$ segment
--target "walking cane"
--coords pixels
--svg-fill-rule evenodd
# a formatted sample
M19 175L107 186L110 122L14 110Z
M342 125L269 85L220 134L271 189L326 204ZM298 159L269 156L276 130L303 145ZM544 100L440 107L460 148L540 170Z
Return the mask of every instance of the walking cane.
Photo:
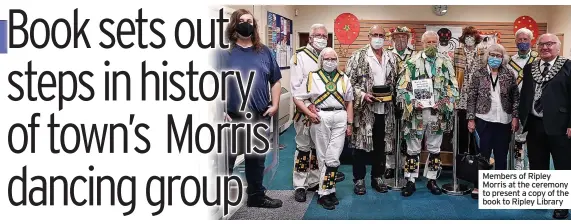
M469 189L467 185L462 184L458 183L457 174L457 168L456 164L458 149L458 122L459 122L457 110L454 110L454 114L453 119L454 119L453 138L453 181L454 182L443 185L442 189L445 194L451 195L458 196L467 194L472 189Z

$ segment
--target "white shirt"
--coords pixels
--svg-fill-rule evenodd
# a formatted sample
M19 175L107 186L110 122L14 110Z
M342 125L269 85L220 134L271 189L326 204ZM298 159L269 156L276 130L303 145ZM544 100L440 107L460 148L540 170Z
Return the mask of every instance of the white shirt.
M554 57L556 58L550 61L549 60L549 65L546 69L544 65L547 62L543 60L540 61L540 71L542 74L544 70L547 69L549 69L548 70L552 68L554 64L557 59L557 57ZM539 113L535 110L535 106L536 98L541 98L541 96L534 96L534 100L532 106L532 114L538 117L543 117L543 112Z
M511 57L511 61L512 59L523 71L524 66L526 65L530 58L531 54L532 51L530 50L525 56L524 58L520 58L519 53L517 53ZM508 66L507 66L509 69L514 75L517 81L519 74L512 66L508 64ZM521 92L522 83L521 81L518 86L518 87Z
M318 73L312 73L311 78L311 86L309 92L305 91L305 93L296 95L296 98L300 100L310 99L313 103L320 96L327 91L325 84ZM343 76L344 81L340 80L337 81L337 92L343 97L345 102L354 100L353 92L353 88L347 75ZM333 95L331 95L320 104L315 106L318 108L344 108L345 106L340 103ZM343 82L345 85L345 92L343 92ZM305 87L306 82L302 83Z
M370 68L371 75L373 78L373 85L385 85L386 83L387 64L389 60L388 54L383 49L381 62L379 62L374 52L372 47L369 47L367 54L367 58ZM374 113L379 114L386 114L384 107L384 102L374 102L372 109Z
M498 78L495 89L495 91L493 87L493 81L490 81L490 92L491 104L489 112L486 114L476 114L476 118L477 117L488 122L507 124L511 123L511 114L506 113L503 109L501 104L500 89L500 82L501 82L497 76L493 78ZM487 65L488 73L491 74L491 69Z
M307 79L309 72L312 72L318 70L318 66L316 62L308 55L304 52L298 52L296 58L297 56L297 63L295 63L294 57L291 58L290 63L291 70L290 71L290 82L292 95L302 94L306 91L304 86L301 84ZM306 48L315 53L316 53L312 46L308 44Z

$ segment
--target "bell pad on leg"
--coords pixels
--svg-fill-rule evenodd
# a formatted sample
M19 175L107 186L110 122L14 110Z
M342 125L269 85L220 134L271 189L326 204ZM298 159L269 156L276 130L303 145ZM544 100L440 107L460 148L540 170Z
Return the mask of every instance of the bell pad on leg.
M433 153L429 153L428 166L429 171L440 171L441 169L442 161L441 163L440 153L434 154Z
M315 148L312 148L311 150L311 154L309 164L311 170L317 170L319 169L318 164L317 153Z
M304 152L297 149L298 154L297 155L294 168L296 172L307 172L310 164L310 152Z
M404 171L407 173L413 173L419 169L419 155L413 155L415 156L407 155L406 162L405 160L404 167Z
M336 183L335 178L336 180L337 173L338 171L338 167L332 167L326 166L326 170L325 175L323 181L323 189L332 189L335 187Z

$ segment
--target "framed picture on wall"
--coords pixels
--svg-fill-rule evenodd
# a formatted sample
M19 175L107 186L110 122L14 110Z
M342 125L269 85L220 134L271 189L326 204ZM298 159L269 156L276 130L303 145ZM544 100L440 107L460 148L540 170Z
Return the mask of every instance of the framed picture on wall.
M272 52L273 56L275 57L280 69L289 69L289 59L292 57L294 49L293 44L293 27L292 20L277 14L268 11L267 20L267 40L268 46Z

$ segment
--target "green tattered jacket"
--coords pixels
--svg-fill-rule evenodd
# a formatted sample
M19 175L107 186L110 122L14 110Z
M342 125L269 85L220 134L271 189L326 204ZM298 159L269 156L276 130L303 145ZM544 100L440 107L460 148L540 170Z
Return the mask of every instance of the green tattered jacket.
M434 101L441 105L434 108L437 112L438 118L437 122L430 125L430 127L424 127L422 119L422 110L416 110L413 103L412 80L416 80L420 77L427 75L427 72L425 68L426 56L423 52L419 52L406 62L406 70L405 75L400 77L397 90L398 98L404 105L403 122L404 120L403 134L406 140L413 138L422 139L423 134L426 129L434 133L439 134L452 131L453 125L454 106L459 97L458 85L453 66L450 59L442 57L437 57L435 63L436 73L432 76L434 91L438 97Z

